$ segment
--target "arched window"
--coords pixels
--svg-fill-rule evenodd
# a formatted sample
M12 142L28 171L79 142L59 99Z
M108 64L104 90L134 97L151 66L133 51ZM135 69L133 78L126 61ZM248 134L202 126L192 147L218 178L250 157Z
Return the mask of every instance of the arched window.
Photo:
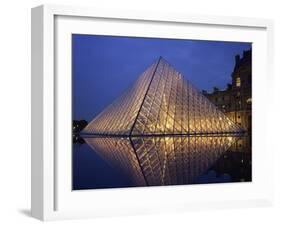
M240 77L237 77L236 80L236 87L240 87L241 85L241 81Z

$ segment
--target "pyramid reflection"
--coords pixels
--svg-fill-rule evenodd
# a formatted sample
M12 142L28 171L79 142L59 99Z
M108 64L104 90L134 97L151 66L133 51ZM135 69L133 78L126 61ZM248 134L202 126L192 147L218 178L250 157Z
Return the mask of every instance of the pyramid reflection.
M186 184L194 183L196 178L208 170L224 152L226 152L237 137L233 136L158 136L149 137L100 137L84 138L88 145L93 149L106 161L114 168L128 177L131 181L133 186L173 185Z
M82 136L89 136L84 139L100 156L114 167L130 178L134 186L170 185L177 184L193 184L197 177L209 169L230 146L243 131L240 126L233 122L188 81L166 61L160 57L158 61L153 64L142 74L132 87L91 121L83 131Z

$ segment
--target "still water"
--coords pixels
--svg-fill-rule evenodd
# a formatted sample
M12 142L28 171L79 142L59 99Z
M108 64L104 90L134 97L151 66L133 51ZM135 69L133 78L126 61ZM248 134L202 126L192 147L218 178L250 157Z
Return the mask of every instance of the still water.
M251 146L250 136L234 136L227 135L223 136L176 136L126 137L97 137L79 138L79 142L74 142L73 147L73 189L121 188L126 187L172 185L195 184L236 182L240 182L251 181L252 177Z

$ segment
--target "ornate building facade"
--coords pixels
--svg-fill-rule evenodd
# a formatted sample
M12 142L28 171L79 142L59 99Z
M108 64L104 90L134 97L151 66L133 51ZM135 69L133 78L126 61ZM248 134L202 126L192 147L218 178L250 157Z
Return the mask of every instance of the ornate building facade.
M236 55L235 60L235 66L231 76L232 78L232 83L227 85L227 88L224 90L220 90L215 87L212 93L208 93L204 90L203 94L231 119L231 120L244 128L247 132L251 132L252 111L251 113L252 105L252 85L251 87L252 79L252 72L251 68L252 62L252 50L242 52L244 53L241 59L240 55Z
M245 156L241 159L242 163L244 161L243 159L251 156L251 145L252 137L251 139L252 121L252 56L252 50L248 50L243 52L243 56L236 55L235 60L235 64L234 69L231 75L232 79L231 84L227 84L227 88L224 90L219 90L216 86L211 94L203 90L203 94L212 102L222 111L234 122L243 127L247 133L247 136L237 140L232 146L230 150L236 153L244 153ZM233 155L229 153L230 156L226 156L227 158Z
M240 55L236 55L234 69L231 75L232 80L231 84L227 84L227 88L224 90L219 90L216 86L211 94L203 90L203 94L222 111L234 122L238 124L244 128L246 132L246 136L240 138L230 147L229 152L225 153L222 157L212 169L219 175L227 174L231 176L232 181L252 181L252 160L251 146L252 140L251 136L252 124L252 54L252 50L248 50L243 52L242 58Z

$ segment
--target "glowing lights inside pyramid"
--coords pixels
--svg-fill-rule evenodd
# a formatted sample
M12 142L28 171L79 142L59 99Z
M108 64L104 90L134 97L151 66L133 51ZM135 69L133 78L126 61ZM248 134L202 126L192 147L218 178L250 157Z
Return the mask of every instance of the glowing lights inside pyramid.
M164 185L187 184L196 183L196 179L201 175L217 161L224 152L228 150L231 145L237 138L233 136L173 136L157 137L128 137L124 138L114 137L91 137L85 138L86 143L94 150L112 167L124 175L130 180L133 186L157 186Z
M140 136L145 135L175 135L230 134L242 132L242 129L232 121L193 86L163 58L159 58L159 60L153 64L142 74L132 87L110 105L89 123L83 132L88 134L103 135Z

